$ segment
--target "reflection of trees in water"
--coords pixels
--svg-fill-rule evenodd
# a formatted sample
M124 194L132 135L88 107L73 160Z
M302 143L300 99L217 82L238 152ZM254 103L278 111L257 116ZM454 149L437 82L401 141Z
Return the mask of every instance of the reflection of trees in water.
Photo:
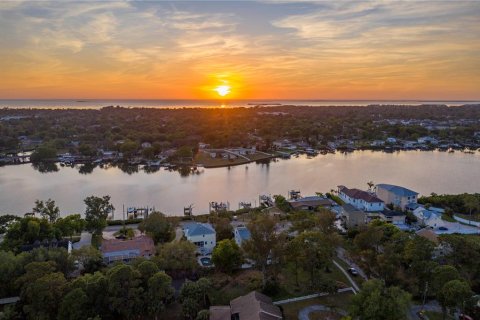
M254 162L257 164L261 164L268 165L272 162L277 162L278 160L274 158L269 158L265 159L261 159Z
M144 166L144 168L143 169L145 173L149 174L157 172L161 169L160 168L159 166Z
M52 162L35 162L37 163L32 163L32 167L36 170L42 173L55 172L59 171L59 169L56 163Z
M90 164L86 163L88 164L84 164L79 167L79 171L77 171L81 174L89 174L93 172L93 171L96 166L95 164Z
M196 174L198 175L204 172L203 171L203 170L201 171L196 168L196 167L185 166L181 166L177 168L177 170L180 174L183 177L187 177L187 176Z
M139 169L139 166L137 165L132 165L124 163L120 164L119 163L118 167L121 171L130 175L134 173L138 173Z

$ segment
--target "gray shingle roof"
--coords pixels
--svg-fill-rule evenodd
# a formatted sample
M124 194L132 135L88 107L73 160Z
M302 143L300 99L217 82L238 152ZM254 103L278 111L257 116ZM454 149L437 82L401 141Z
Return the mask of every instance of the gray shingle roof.
M185 228L185 235L188 236L194 236L212 234L216 234L215 230L211 224L207 223L201 223L193 222L185 225L184 230Z
M381 188L389 191L397 195L402 197L405 196L414 196L418 195L418 193L409 189L399 186L387 184L379 184L378 183L377 188Z

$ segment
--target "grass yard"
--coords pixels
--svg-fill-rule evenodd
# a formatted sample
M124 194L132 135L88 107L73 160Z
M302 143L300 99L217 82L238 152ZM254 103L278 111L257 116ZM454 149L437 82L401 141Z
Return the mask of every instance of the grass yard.
M342 309L348 312L348 308L350 300L353 295L352 293L342 293L338 294L322 297L310 299L302 301L285 304L281 305L283 309L285 317L285 320L294 320L298 319L298 315L299 311L306 307L313 305L324 305L333 309L337 308ZM320 317L321 313L316 312L318 313L312 313L312 319L324 319ZM323 317L327 314L323 313Z
M229 303L229 301L239 296L244 295L254 290L260 290L262 283L262 276L260 271L251 269L249 270L241 270L232 275L217 273L212 274L209 278L212 282L213 288L209 294L212 305L224 305ZM278 278L278 287L274 289L275 293L267 293L275 301L317 293L319 291L312 288L311 283L310 274L300 269L298 272L298 286L296 280L294 264L290 264L279 271ZM351 286L348 280L342 272L336 266L330 265L330 272L321 271L316 273L315 277L333 280L338 288L343 288Z
M293 297L297 297L317 293L319 292L311 288L311 283L310 274L300 269L298 271L298 286L296 282L295 268L294 264L290 263L286 267L282 269L278 277L279 279L279 292L271 297L274 300L281 300ZM343 288L351 286L348 280L340 270L332 264L330 267L330 272L320 271L322 272L317 272L316 277L324 277L335 281L338 288Z
M339 258L338 257L334 257L334 259L344 270L348 272L348 270L350 267L348 264ZM351 275L351 277L356 283L360 288L365 281L365 280L363 277L359 275L355 276ZM351 282L347 282L348 284ZM338 271L338 268L337 269Z
M469 220L474 221L480 222L480 214L471 214L473 215L465 214L454 214L460 217L461 218Z
M194 159L194 163L201 164L206 168L213 167L221 167L225 166L245 164L251 162L270 158L273 156L269 156L263 153L259 153L251 154L244 156L251 160L247 160L241 156L235 159L225 159L221 157L217 158L212 158L209 153L203 152L198 152Z

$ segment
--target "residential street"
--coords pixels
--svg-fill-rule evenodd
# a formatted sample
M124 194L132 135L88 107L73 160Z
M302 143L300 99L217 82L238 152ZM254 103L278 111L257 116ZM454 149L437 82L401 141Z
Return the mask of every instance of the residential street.
M357 284L348 273L348 272L341 267L335 260L332 260L332 261L336 267L338 267L344 274L347 277L355 291L356 291L355 293L361 290Z
M366 280L368 280L368 278L363 270L356 264L350 260L346 257L346 251L344 248L340 247L339 246L336 250L337 254L337 257L346 263L351 267L356 269L361 277L365 279Z

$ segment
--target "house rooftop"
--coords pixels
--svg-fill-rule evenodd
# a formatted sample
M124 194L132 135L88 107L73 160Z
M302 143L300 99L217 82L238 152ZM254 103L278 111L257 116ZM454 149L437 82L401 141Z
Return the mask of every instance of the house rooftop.
M294 208L298 208L304 206L314 207L325 206L330 207L334 204L330 199L318 196L307 196L309 197L304 197L296 199L288 200L289 204Z
M425 228L416 232L417 235L427 239L437 244L439 243L438 236L433 230L426 228Z
M377 184L376 186L377 188L381 188L393 193L398 196L402 197L406 196L407 197L412 196L416 196L419 194L418 193L409 189L399 186L387 184Z
M407 209L412 211L420 207L424 207L420 204L416 203L409 203L404 207Z
M364 200L365 202L372 203L383 203L383 201L374 195L366 191L354 188L350 189L342 185L338 186L340 192L341 192L345 194L351 198Z
M235 228L237 231L239 235L242 240L246 240L250 239L251 235L251 234L247 227L243 226L239 226Z
M278 306L273 305L272 300L267 296L255 291L253 291L246 295L233 299L230 303L231 310L231 314L238 314L240 320L252 320L275 319L282 319L282 314Z
M246 295L238 297L230 301L230 306L211 306L209 310L210 312L209 320L229 320L233 319L244 320L279 320L283 318L280 308L272 303L272 301L269 297L255 291L253 291Z
M215 234L216 232L212 225L208 223L189 222L191 223L189 223L185 224L183 228L185 233L185 236L194 236L211 234Z
M153 240L149 237L145 235L141 235L143 236L136 237L130 240L122 240L118 239L102 240L101 251L104 255L108 255L112 253L126 251L137 251L139 255L151 254L155 254L155 248Z

